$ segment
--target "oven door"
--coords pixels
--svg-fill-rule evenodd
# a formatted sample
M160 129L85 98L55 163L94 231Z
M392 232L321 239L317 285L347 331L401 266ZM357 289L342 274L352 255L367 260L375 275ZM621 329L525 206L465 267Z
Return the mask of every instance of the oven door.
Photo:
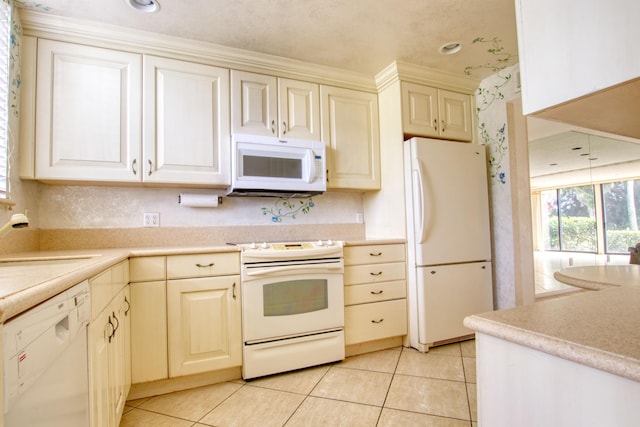
M334 329L342 329L344 325L344 300L343 275L332 273L304 273L257 279L243 282L243 337L245 344L261 342Z

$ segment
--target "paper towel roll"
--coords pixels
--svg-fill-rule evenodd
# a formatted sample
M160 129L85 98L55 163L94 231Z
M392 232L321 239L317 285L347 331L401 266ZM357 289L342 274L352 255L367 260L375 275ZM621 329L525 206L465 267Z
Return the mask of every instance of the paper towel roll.
M214 208L218 206L219 202L219 195L203 194L179 194L179 202L180 206L191 207L205 207Z

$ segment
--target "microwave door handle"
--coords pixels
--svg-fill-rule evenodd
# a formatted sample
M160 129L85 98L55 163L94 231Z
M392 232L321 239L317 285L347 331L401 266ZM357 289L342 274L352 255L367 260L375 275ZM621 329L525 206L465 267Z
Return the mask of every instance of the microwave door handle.
M310 270L334 270L343 271L343 263L336 263L335 265L327 264L308 264L291 266L271 267L250 269L247 269L246 276L268 276L274 274L285 272L299 271L303 272L307 272Z
M313 150L309 149L307 159L308 157L308 175L305 182L309 183L313 182L317 174L315 162L315 158Z

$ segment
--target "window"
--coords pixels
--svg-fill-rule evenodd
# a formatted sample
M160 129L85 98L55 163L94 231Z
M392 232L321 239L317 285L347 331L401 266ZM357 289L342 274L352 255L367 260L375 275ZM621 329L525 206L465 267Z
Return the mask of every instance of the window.
M9 72L10 42L11 6L4 1L0 1L0 199L8 199L9 195L9 140L8 118L9 98L9 83L10 79Z
M543 215L542 214L545 250L555 250L581 252L597 252L597 239L595 209L594 187L590 185L564 188L545 191L541 192Z
M606 253L628 253L628 248L636 245L640 240L640 233L639 229L640 217L640 180L630 180L610 183L602 185Z
M629 247L635 247L640 240L640 179L546 190L540 192L540 213L541 225L540 229L544 250L614 254L629 254Z

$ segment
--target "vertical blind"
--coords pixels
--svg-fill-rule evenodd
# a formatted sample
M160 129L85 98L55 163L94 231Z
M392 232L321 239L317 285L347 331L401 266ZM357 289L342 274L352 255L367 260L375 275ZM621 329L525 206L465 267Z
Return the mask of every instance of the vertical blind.
M8 198L9 194L9 150L8 137L9 133L8 124L9 84L10 75L9 70L10 46L10 38L11 6L5 1L0 1L0 198Z

